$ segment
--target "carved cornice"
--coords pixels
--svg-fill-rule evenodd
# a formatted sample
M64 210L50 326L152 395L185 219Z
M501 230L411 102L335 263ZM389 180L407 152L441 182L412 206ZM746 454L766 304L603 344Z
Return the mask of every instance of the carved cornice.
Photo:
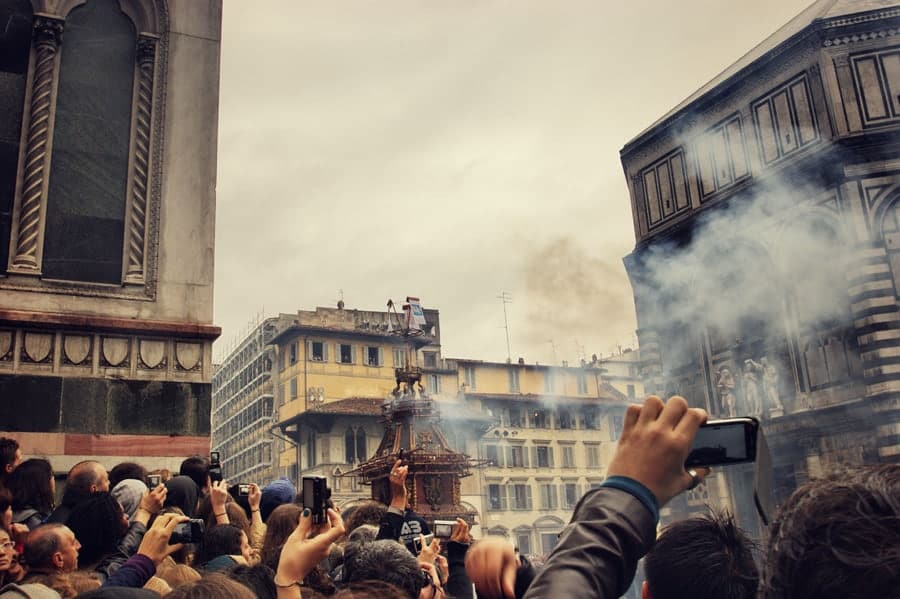
M896 28L883 30L859 33L826 39L823 43L823 47L832 47L857 43L871 40L884 39L896 36L900 30Z
M894 17L900 16L900 7L894 7L890 8L864 13L839 17L827 20L823 24L823 28L833 28L862 23L888 19Z

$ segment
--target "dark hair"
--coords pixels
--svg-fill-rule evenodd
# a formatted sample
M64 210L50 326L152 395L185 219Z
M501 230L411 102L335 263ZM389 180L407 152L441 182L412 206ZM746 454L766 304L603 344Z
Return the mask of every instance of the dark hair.
M238 527L231 524L221 524L211 529L207 529L201 542L197 556L197 564L203 565L217 557L225 555L241 555L241 534L244 532Z
M81 548L79 552L79 564L85 567L94 565L104 557L116 551L117 544L125 532L122 508L118 501L108 492L100 492L91 495L73 508L67 520L67 524L81 544Z
M205 488L207 484L207 479L209 472L209 462L205 458L198 456L193 456L184 460L181 464L179 474L190 477L195 483L199 489Z
M366 580L368 581L357 582L349 584L344 587L333 596L334 599L407 599L407 592L393 584L378 580Z
M32 458L21 463L10 475L6 482L7 486L13 497L13 510L21 510L29 507L34 509L45 516L53 510L54 497L50 481L53 476L52 466L49 461L39 458Z
M61 548L61 540L58 532L65 526L60 523L49 523L41 525L30 531L24 543L23 559L30 569L55 569L51 558Z
M15 462L16 454L20 447L19 443L14 439L4 437L0 437L0 481L7 476L6 470L6 466L13 464Z
M422 573L417 559L401 544L393 540L380 540L367 543L349 543L345 546L343 569L344 581L349 583L373 580L378 580L395 585L405 591L409 599L416 599L422 587Z
M762 596L766 599L859 599L891 595L896 592L900 560L900 464L886 464L877 466L858 466L807 482L796 490L781 508L771 527Z
M266 524L267 528L262 549L260 553L261 562L274 570L277 570L281 549L286 540L298 525L302 508L296 504L291 503L278 506L270 515Z
M13 502L12 495L9 490L3 487L0 487L0 517L5 512L11 507ZM2 518L0 518L0 526L2 526ZM7 531L8 533L11 531Z
M644 559L646 578L650 592L655 599L755 599L759 581L759 573L754 558L754 544L736 524L732 515L724 512L681 520L666 527Z
M274 578L275 572L270 568L262 564L251 566L241 564L233 567L224 572L226 576L246 586L252 590L258 599L276 599L277 594L277 590L274 583Z
M98 473L98 467L102 468L101 463L91 460L87 460L75 464L70 470L67 476L65 489L62 501L63 504L70 507L74 506L91 495L91 487L99 484L101 477Z
M346 518L346 532L348 535L355 529L364 524L371 524L379 527L382 518L387 511L387 507L383 504L373 501L367 501L357 505L352 513Z
M228 517L230 524L236 526L242 530L249 538L251 534L251 524L249 520L241 507L232 501L229 501L225 503L224 509ZM210 506L209 514L205 514L206 526L207 530L219 526ZM198 518L203 511L203 509L198 511ZM204 500L201 500L201 509L204 504Z
M139 464L132 462L123 462L113 467L108 473L110 489L114 488L121 480L131 479L140 481L147 484L147 470Z
M199 580L179 585L170 593L166 597L170 599L255 599L254 593L248 587L232 579L221 573L212 573L204 576Z

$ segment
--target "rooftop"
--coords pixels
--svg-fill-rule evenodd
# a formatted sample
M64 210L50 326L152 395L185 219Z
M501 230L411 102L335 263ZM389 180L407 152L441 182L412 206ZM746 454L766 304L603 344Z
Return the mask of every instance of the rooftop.
M652 130L673 119L698 99L730 80L748 67L760 60L771 60L787 47L787 42L799 36L813 24L821 24L825 27L843 25L892 16L900 16L900 3L896 0L817 0L803 11L735 62L629 141L622 150L623 153ZM853 15L852 19L846 18Z

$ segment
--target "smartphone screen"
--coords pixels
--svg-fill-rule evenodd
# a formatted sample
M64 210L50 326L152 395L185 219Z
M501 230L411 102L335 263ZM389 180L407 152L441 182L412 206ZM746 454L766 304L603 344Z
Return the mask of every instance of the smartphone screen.
M752 418L735 418L723 420L710 421L699 429L685 464L687 466L711 466L736 463L751 462L756 459L756 440L759 422Z

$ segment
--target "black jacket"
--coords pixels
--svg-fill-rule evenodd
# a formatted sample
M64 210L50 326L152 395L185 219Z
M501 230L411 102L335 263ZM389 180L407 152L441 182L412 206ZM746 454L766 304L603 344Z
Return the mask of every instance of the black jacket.
M601 487L585 495L576 507L571 522L562 532L557 545L525 594L525 599L576 597L596 599L616 599L624 593L633 580L638 560L649 550L656 538L656 515L633 494L617 488Z

